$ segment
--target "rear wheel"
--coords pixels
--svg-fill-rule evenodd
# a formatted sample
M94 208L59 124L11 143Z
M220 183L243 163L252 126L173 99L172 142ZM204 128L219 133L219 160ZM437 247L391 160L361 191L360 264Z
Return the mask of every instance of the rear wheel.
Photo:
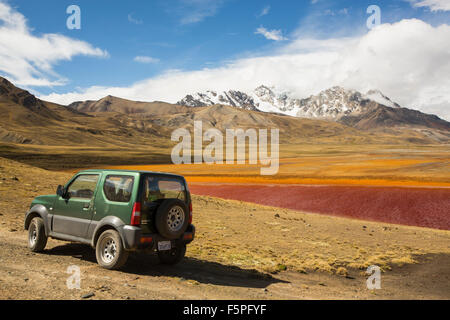
M118 232L114 230L105 230L100 236L97 242L96 247L96 258L99 265L104 268L112 270L120 269L126 262L129 256L129 252L125 250L123 246L122 241Z
M170 265L174 265L178 263L184 258L186 251L186 245L181 245L181 246L173 248L173 249L166 251L158 251L158 255L159 259L162 264Z
M47 243L47 239L48 239L45 233L45 230L44 223L43 219L39 217L34 217L36 218L33 218L29 226L28 231L28 245L29 249L33 252L42 252L44 249Z

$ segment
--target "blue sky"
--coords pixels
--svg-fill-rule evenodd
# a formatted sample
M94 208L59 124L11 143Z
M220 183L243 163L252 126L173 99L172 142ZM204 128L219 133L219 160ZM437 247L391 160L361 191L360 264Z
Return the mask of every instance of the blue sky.
M92 90L97 87L106 88L121 94L120 88L130 88L144 81L153 82L171 73L189 74L204 70L221 70L229 67L229 63L233 64L261 57L277 56L289 52L303 39L328 40L363 37L370 32L365 24L369 16L366 11L369 5L376 4L381 8L382 24L393 24L406 19L417 19L434 28L450 23L450 11L447 0L371 0L367 1L329 0L264 1L242 0L166 0L140 1L136 0L120 1L98 0L44 0L40 1L18 0L0 0L14 12L25 17L28 35L40 40L50 34L57 34L62 37L42 47L45 51L52 51L52 44L61 50L49 57L28 57L24 58L35 70L21 80L20 71L12 70L11 63L6 68L0 63L0 74L13 80L41 96L52 97L58 102L58 95ZM66 26L66 8L73 3L81 8L81 30L69 30ZM72 48L62 48L57 43L64 42L64 38L82 42ZM273 77L261 75L260 83L269 81ZM153 99L140 92L135 98ZM6 22L0 17L0 27ZM135 97L131 94L124 94L130 98Z
M314 33L320 37L327 37L333 34L349 36L353 33L365 32L366 8L375 1L318 1L314 5L310 0L298 1L240 1L236 0L212 1L200 1L157 0L153 1L131 0L125 1L93 0L64 1L56 0L31 1L27 0L7 1L27 18L29 25L37 36L42 33L58 33L85 41L108 52L110 57L103 59L89 57L74 57L72 61L58 63L53 70L70 80L67 86L48 88L37 88L43 93L68 91L76 87L87 87L95 85L116 86L123 86L139 80L154 76L168 69L192 70L220 65L224 60L231 59L262 51L267 51L280 44L255 33L256 29L262 26L270 30L281 30L286 37L303 26L308 34ZM425 10L414 9L406 1L377 1L378 5L384 8L382 17L385 23L397 20L397 14L403 17L420 16L426 17ZM72 4L77 4L81 10L81 30L68 30L66 26L66 8ZM136 56L146 56L158 59L157 63L142 64L134 61Z

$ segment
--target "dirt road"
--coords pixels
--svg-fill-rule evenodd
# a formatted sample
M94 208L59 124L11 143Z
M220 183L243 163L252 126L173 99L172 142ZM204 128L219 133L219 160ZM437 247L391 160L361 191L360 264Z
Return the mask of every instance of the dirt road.
M344 277L318 272L306 273L288 272L272 275L193 258L188 258L178 266L168 268L160 265L154 257L142 255L133 256L124 271L109 271L101 269L96 265L94 252L87 245L69 244L57 241L50 241L47 251L43 254L29 253L25 246L27 236L22 232L9 232L2 230L0 238L0 299L82 299L82 296L93 293L92 299L274 299L410 299L414 298L441 299L450 299L450 274L448 267L450 260L448 255L422 257L425 263L396 269L382 275L382 290L371 291L366 288L366 277L355 271ZM69 290L66 285L68 277L67 268L72 265L79 266L81 271L81 289Z

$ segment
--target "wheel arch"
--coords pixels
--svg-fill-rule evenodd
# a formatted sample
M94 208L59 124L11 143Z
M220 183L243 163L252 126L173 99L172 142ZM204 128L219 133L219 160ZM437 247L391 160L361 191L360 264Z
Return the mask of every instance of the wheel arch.
M109 216L102 219L97 226L94 231L91 243L92 247L95 248L98 240L101 234L106 231L109 230L114 230L118 232L120 236L122 242L124 245L124 241L122 231L123 227L125 224L122 220L117 217L111 216Z
M35 217L39 217L43 219L44 221L44 226L46 235L48 236L49 232L49 221L48 216L49 214L46 207L42 205L34 205L26 214L24 224L24 229L27 230L29 229L29 226L31 222Z

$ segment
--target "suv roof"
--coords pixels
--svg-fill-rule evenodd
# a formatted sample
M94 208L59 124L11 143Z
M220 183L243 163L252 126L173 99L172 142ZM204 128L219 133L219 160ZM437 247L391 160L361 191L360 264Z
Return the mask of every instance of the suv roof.
M114 169L89 169L85 170L79 171L79 173L97 173L102 172L121 173L119 172L130 173L149 174L163 175L176 177L179 178L185 178L183 176L170 173L161 172L157 172L141 170L134 170Z

